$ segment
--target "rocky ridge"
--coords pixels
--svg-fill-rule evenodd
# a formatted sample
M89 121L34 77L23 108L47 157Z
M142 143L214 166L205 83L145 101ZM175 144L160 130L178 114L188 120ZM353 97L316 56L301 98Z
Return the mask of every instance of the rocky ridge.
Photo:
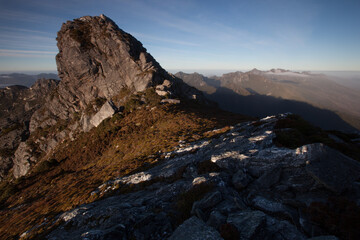
M58 35L59 54L57 60L61 82L51 93L44 91L46 103L30 116L30 135L22 139L15 153L14 175L21 178L2 188L7 194L1 194L1 234L3 238L92 239L303 239L319 236L323 239L337 239L333 235L346 239L359 239L360 164L339 152L319 143L309 144L293 149L282 147L276 141L282 131L289 141L295 138L290 128L275 129L277 124L291 116L286 114L234 125L226 134L220 134L225 129L216 129L207 133L215 137L192 142L180 141L178 147L172 151L158 149L169 149L169 128L172 132L196 118L199 122L178 132L175 137L193 135L191 139L202 138L196 134L205 129L208 122L201 120L200 114L183 103L185 99L194 99L200 102L205 102L201 94L161 68L136 39L121 30L109 19L103 15L99 17L85 17L64 23ZM123 162L125 153L140 149L132 146L120 150L119 142L143 146L144 139L152 142L161 133L166 135L158 148L149 147L150 156L134 155ZM134 136L137 141L119 141L119 137ZM186 112L173 106L160 104L179 104ZM212 112L211 118L220 118L219 112ZM151 98L157 101L157 106L150 105ZM62 148L50 154L60 143ZM26 176L36 162L36 169ZM148 121L141 121L146 113ZM102 176L92 180L93 174ZM170 121L160 121L170 116Z
M57 221L48 224L61 223L46 237L50 239L188 239L305 239L322 235L322 239L338 239L327 235L335 235L346 240L359 238L358 217L360 202L360 164L340 153L321 144L312 144L293 149L278 147L274 144L274 126L279 119L286 118L285 115L264 118L257 122L247 122L233 126L228 132L216 138L202 140L192 143L180 142L178 148L171 152L162 153L168 160L148 170L106 182L93 191L91 195L105 196L103 200L84 205L59 215ZM341 217L343 224L336 222ZM32 231L23 234L24 237Z
M113 21L104 15L94 17L86 16L63 24L57 37L59 52L56 57L59 76L61 80L57 87L44 99L44 104L30 114L29 129L30 133L29 139L23 138L20 146L14 154L14 169L13 173L16 178L23 176L29 171L31 167L43 157L48 155L60 143L67 139L74 140L79 133L88 131L92 128L97 126L105 119L122 110L124 105L131 95L151 89L164 99L163 103L179 103L179 99L192 100L205 103L206 101L201 92L187 85L181 80L166 72L159 64L146 50L139 41L129 34L120 29Z

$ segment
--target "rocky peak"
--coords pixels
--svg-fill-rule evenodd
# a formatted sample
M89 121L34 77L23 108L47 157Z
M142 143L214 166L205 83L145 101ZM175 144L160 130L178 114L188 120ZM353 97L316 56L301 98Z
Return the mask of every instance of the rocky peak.
M83 131L88 131L92 128L97 126L105 119L110 117L120 109L124 109L122 105L129 95L142 92L153 86L155 92L163 98L189 98L204 102L205 100L201 92L187 85L180 79L166 72L154 58L150 55L139 41L129 34L120 29L113 21L104 15L93 17L87 16L68 21L62 25L57 37L59 52L56 57L59 76L61 80L57 87L47 95L44 105L32 114L29 126L30 138L27 142L36 143L39 152L47 154L60 142L67 138L74 140L74 135ZM45 93L53 83L42 80L33 86L32 92ZM15 163L19 163L18 170L24 165L24 152L20 148L19 152L15 152ZM167 103L178 103L178 100L170 99ZM29 156L30 161L36 164L37 160ZM28 166L26 171L17 171L22 175L28 171ZM126 91L126 96L121 92ZM23 143L23 149L27 149Z
M150 86L154 86L162 83L165 79L171 77L167 73L146 50L141 43L132 36L119 28L112 20L102 15L93 17L87 16L64 23L58 33L57 37L59 52L56 58L59 76L62 80L62 85L68 85L70 89L77 89L87 102L94 97L102 97L109 98L118 93L120 89L126 87L134 91L142 91Z

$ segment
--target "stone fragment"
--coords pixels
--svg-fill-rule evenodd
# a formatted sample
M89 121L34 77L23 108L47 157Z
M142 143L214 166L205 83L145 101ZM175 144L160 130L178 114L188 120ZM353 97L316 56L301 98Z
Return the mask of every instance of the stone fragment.
M226 222L226 216L225 216L218 211L216 210L215 210L211 212L208 221L205 223L208 225L215 228L216 229L218 229L222 224Z
M32 157L31 153L32 149L25 143L27 142L21 142L15 153L14 161L13 174L15 178L18 178L25 175L30 169L32 163L36 160Z
M107 118L111 117L112 115L116 113L117 109L115 105L114 105L112 101L106 101L104 104L96 114L91 118L90 123L95 127L97 127L101 122Z
M247 174L243 172L245 171L242 170L240 170L234 174L232 178L232 183L237 190L240 191L247 187L247 186L253 179Z
M170 237L169 240L219 240L223 239L220 235L214 228L207 225L201 220L196 217L191 217L178 227Z
M180 104L181 101L177 99L163 99L162 98L161 103L166 104L164 103L175 104Z
M276 168L266 172L259 178L254 182L254 185L258 188L263 189L267 189L279 182L281 175L282 170L281 167L277 167L279 168Z
M263 212L259 211L241 211L243 212L238 212L230 214L227 219L227 223L233 224L238 230L242 239L252 239L256 237L259 233L262 228L265 227L266 223L266 216Z
M197 201L193 204L191 213L194 214L195 214L195 210L198 209L205 210L210 208L221 202L222 198L222 196L220 192L218 191L214 192L213 192L207 195L202 199L198 201Z

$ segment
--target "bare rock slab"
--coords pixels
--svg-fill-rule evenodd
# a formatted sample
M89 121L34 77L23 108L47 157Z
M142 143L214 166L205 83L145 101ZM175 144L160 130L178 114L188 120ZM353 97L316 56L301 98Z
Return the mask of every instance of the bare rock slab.
M90 122L93 126L97 127L101 122L107 118L111 117L117 110L116 106L110 101L106 101L105 103L97 113L91 118Z

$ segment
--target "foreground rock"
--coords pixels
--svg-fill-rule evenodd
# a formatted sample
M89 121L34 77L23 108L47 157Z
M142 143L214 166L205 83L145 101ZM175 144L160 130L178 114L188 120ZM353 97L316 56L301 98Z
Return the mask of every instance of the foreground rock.
M229 132L215 138L186 144L182 143L176 150L163 154L167 160L146 171L105 182L90 195L105 196L109 194L113 196L72 210L59 215L57 222L61 224L48 235L48 239L160 239L306 239L312 237L323 239L334 239L328 235L339 235L340 238L351 239L358 237L356 227L345 230L339 225L328 225L331 221L338 222L334 213L340 213L343 222L355 219L345 210L358 200L354 211L358 211L359 205L360 164L321 144L309 144L293 150L275 146L272 140L274 136L273 127L280 116L266 118L254 124L250 122L234 126ZM327 176L329 169L315 166L327 165L322 161L327 161L331 166L336 160L339 173L333 182L329 182ZM335 209L331 208L326 212L326 204L336 204L333 199L340 199L350 204ZM332 187L337 180L344 185L336 191ZM350 169L351 174L341 174ZM129 193L122 194L123 190ZM321 222L326 218L326 223Z
M219 240L223 239L217 231L211 227L206 225L205 223L196 217L192 217L184 222L183 224L178 227L169 239L170 240L182 240L186 239L193 240Z

